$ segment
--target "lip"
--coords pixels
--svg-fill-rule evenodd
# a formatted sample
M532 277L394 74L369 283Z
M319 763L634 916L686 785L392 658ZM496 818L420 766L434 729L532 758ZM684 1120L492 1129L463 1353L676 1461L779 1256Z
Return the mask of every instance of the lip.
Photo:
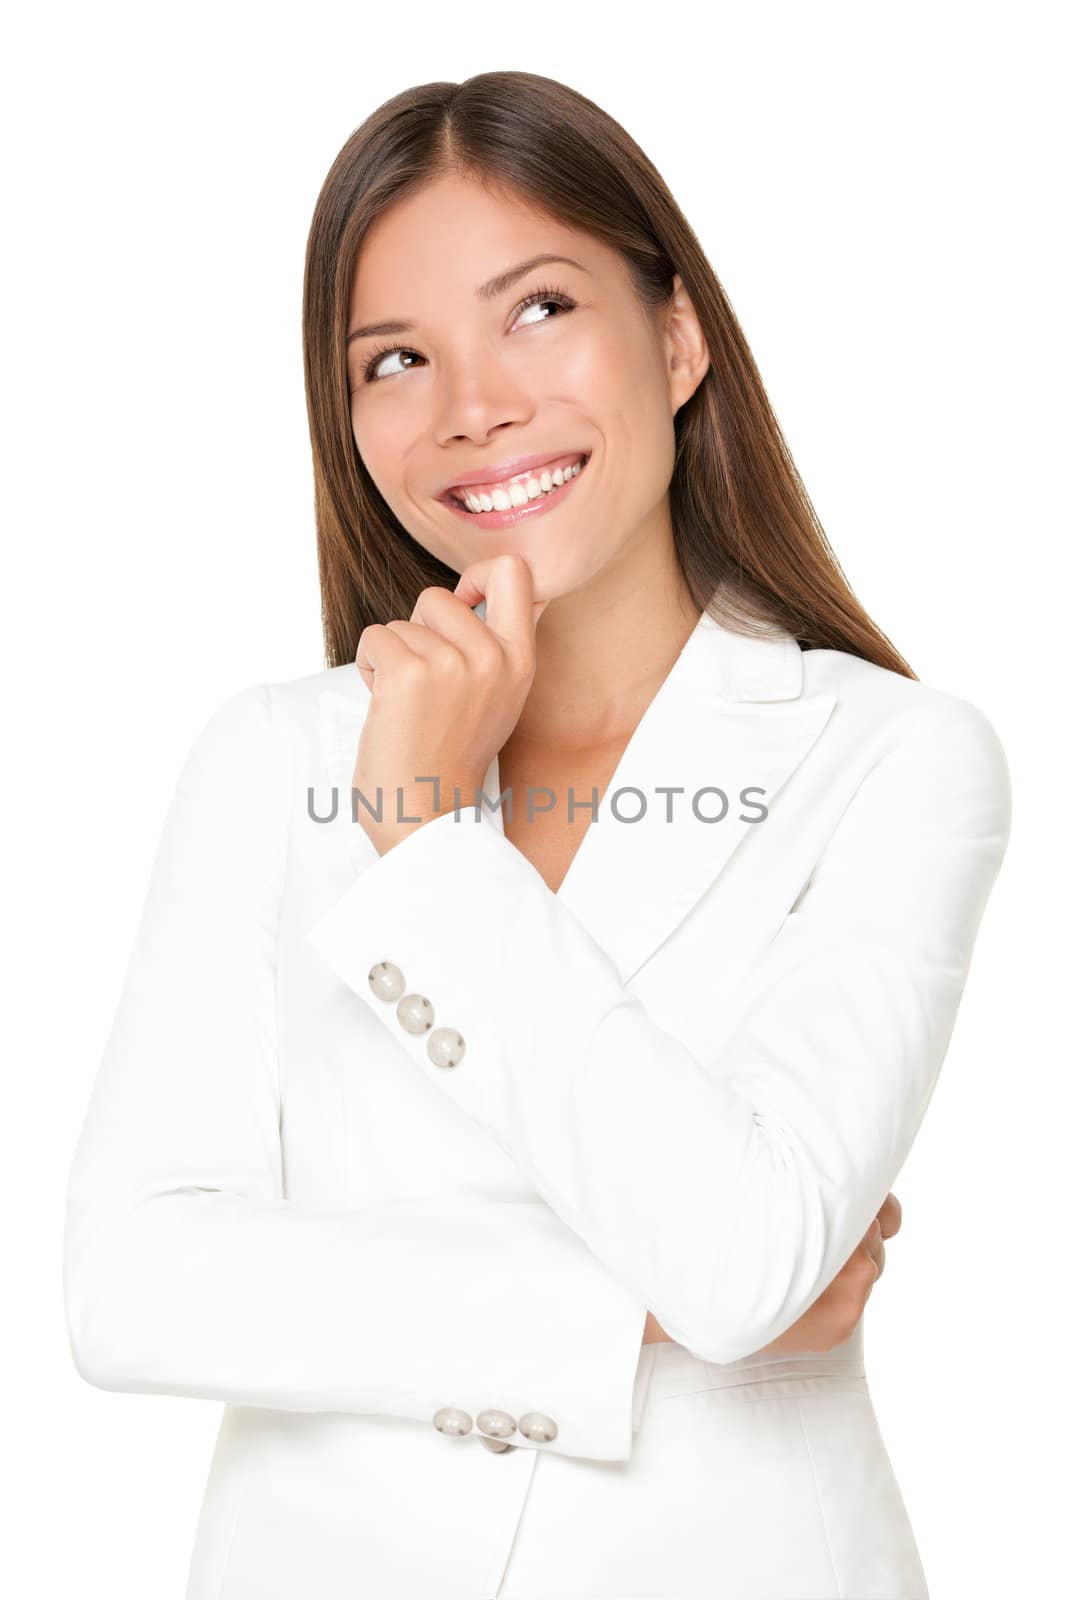
M567 497L587 474L592 452L581 452L582 470L550 493L539 495L524 505L478 513L471 513L453 497L449 489L439 498L457 517L471 524L476 524L487 530L507 528L533 517L547 514ZM567 452L562 455L536 457L538 467L558 461L575 452ZM500 479L483 478L471 480L477 482L494 482ZM511 469L504 477L514 476L515 469Z
M501 482L511 477L556 463L575 455L588 456L589 451L570 449L517 457L497 463L493 466L474 470L449 483L436 498L446 502L453 490L471 485Z

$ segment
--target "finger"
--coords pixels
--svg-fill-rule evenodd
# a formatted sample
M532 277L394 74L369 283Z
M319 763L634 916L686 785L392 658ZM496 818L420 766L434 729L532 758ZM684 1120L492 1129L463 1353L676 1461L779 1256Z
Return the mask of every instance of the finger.
M403 641L407 648L414 654L424 659L439 658L441 647L451 646L451 641L443 637L436 627L418 622L413 616L412 620L406 621L399 619L391 621L385 625L388 630Z
M825 1307L826 1313L835 1317L841 1312L849 1318L849 1332L861 1314L880 1274L878 1266L867 1246L865 1238L828 1289Z
M464 571L454 592L468 607L485 601L485 624L501 642L510 659L518 665L527 665L531 659L534 628L547 602L534 602L532 573L526 561L516 553L509 552L473 564Z
M477 563L465 570L454 592L465 604L472 608L483 601L487 601L488 576L487 567L500 557ZM540 618L550 602L548 599L531 601L532 618L535 632ZM488 619L488 602L485 607Z
M902 1209L899 1199L891 1192L884 1201L877 1218L883 1239L891 1238L899 1231L902 1221Z
M486 647L489 642L485 627L466 605L458 602L453 592L438 586L431 586L420 592L408 623L400 623L394 628L420 655L431 657L437 653L441 641L454 647L467 660L477 660L486 654Z
M865 1307L873 1291L874 1286L880 1276L880 1271L874 1270L871 1274L869 1280L865 1286L863 1294L863 1306Z
M355 663L366 686L373 693L391 671L395 671L411 654L402 640L383 624L370 624L362 632L357 643Z
M876 1276L880 1276L884 1266L885 1256L884 1245L877 1219L869 1226L855 1253L855 1259L865 1267L872 1262L876 1270Z

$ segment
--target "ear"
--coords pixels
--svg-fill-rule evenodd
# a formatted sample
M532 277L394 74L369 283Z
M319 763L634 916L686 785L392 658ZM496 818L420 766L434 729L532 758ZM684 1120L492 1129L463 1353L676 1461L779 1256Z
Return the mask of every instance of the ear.
M676 273L673 280L672 298L667 310L663 333L672 413L676 412L692 395L709 370L710 357L704 332L680 275Z

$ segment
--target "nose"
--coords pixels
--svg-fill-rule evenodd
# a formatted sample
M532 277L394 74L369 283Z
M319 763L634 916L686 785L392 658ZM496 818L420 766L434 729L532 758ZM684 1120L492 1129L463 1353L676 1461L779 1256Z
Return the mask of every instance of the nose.
M438 443L445 447L459 438L477 444L489 440L498 429L516 423L521 424L528 421L534 409L530 395L506 365L486 351L453 365L441 385L435 428Z

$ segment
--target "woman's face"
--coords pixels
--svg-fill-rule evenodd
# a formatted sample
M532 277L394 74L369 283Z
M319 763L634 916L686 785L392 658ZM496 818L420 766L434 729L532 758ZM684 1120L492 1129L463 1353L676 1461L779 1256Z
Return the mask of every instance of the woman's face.
M365 467L398 520L418 543L458 573L476 560L513 550L523 555L532 570L535 599L554 599L586 584L656 530L670 550L667 492L674 465L673 415L705 375L707 359L702 332L677 275L674 301L651 317L633 291L623 259L614 249L535 210L523 196L489 192L477 181L449 175L396 203L373 224L361 248L350 299L349 332L387 322L406 326L350 337L347 349L353 435ZM474 473L494 505L489 514L456 505L449 491ZM580 459L580 474L558 486L554 475Z

